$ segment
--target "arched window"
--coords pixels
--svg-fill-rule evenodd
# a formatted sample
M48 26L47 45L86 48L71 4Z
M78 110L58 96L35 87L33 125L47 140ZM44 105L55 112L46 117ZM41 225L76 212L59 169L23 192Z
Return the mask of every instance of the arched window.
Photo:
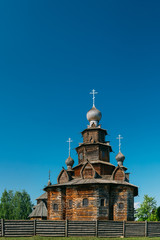
M87 207L88 205L88 200L89 199L85 198L83 200L83 206Z
M69 200L69 208L72 208L73 202L72 200Z
M124 204L123 203L119 203L118 206L118 207L121 211L124 207Z
M53 209L54 211L58 211L58 204L53 204Z

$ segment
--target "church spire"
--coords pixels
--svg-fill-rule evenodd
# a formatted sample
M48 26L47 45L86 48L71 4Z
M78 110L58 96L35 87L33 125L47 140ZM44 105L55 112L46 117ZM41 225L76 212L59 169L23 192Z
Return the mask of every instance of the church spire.
M49 177L48 182L48 186L51 185L50 176L50 169L49 172Z

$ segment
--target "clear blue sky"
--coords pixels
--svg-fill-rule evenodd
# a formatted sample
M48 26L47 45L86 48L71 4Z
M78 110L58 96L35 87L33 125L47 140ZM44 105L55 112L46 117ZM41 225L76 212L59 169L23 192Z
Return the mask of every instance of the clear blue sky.
M94 87L99 93L96 97L96 106L102 113L102 126L108 130L109 135L106 139L111 141L115 153L111 153L111 162L116 164L115 157L118 151L117 135L121 134L124 138L122 142L122 151L126 158L124 163L131 175L131 182L139 186L139 196L134 201L141 202L145 193L155 197L160 206L160 152L160 58L160 1L126 0L77 1L73 0L65 1L40 1L14 1L0 0L0 6L0 138L0 193L5 188L9 189L20 190L24 189L31 195L32 201L41 194L44 186L48 180L48 170L51 169L51 179L54 184L58 175L68 156L68 145L66 141L70 136L73 140L72 149L72 155L77 165L77 156L74 149L82 140L80 132L87 127L86 112L92 107L92 100L89 93Z

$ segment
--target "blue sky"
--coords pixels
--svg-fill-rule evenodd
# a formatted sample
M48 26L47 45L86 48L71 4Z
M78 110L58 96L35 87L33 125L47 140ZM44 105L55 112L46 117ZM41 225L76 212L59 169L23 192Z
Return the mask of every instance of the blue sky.
M66 142L69 137L73 138L72 149L72 155L77 165L77 156L74 149L82 140L80 132L87 127L86 113L92 106L92 100L89 93L94 87L99 93L96 97L96 106L102 113L101 125L108 130L109 135L106 140L110 140L114 151L111 155L111 162L116 164L115 157L118 151L117 135L121 134L124 138L122 142L122 151L126 158L124 164L131 174L130 178L132 183L139 186L139 195L134 202L142 202L144 193L155 197L160 206L160 192L159 188L160 176L159 172L160 166L159 150L160 138L160 113L159 109L160 99L160 17L159 13L160 1L125 0L77 1L40 1L13 1L1 0L0 5L0 134L0 193L6 188L16 190L24 189L31 195L32 201L41 194L44 186L48 180L48 171L51 170L51 179L54 184L58 175L68 156L68 146Z

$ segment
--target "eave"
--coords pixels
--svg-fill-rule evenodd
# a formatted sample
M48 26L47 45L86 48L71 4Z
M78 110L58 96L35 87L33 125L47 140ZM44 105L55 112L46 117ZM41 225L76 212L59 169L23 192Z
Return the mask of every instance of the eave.
M105 132L105 135L108 135L107 130L103 129L99 127L90 127L85 129L80 133L82 134L87 131L91 131L98 130Z
M110 145L106 144L110 142L108 140L107 142L107 143L96 142L97 143L83 143L79 146L74 149L78 149L83 146L91 146L100 145L106 147L108 147L110 150L110 152L113 152L112 147Z
M48 186L44 188L45 191L53 189L59 187L70 187L78 185L80 186L81 185L94 185L92 184L101 185L117 185L128 186L134 189L134 196L137 196L138 194L138 187L132 184L125 181L108 180L104 179L100 178L102 179L97 178L99 179L92 178L94 179L87 179L77 178L75 179L74 179L68 182L60 184L56 184Z

